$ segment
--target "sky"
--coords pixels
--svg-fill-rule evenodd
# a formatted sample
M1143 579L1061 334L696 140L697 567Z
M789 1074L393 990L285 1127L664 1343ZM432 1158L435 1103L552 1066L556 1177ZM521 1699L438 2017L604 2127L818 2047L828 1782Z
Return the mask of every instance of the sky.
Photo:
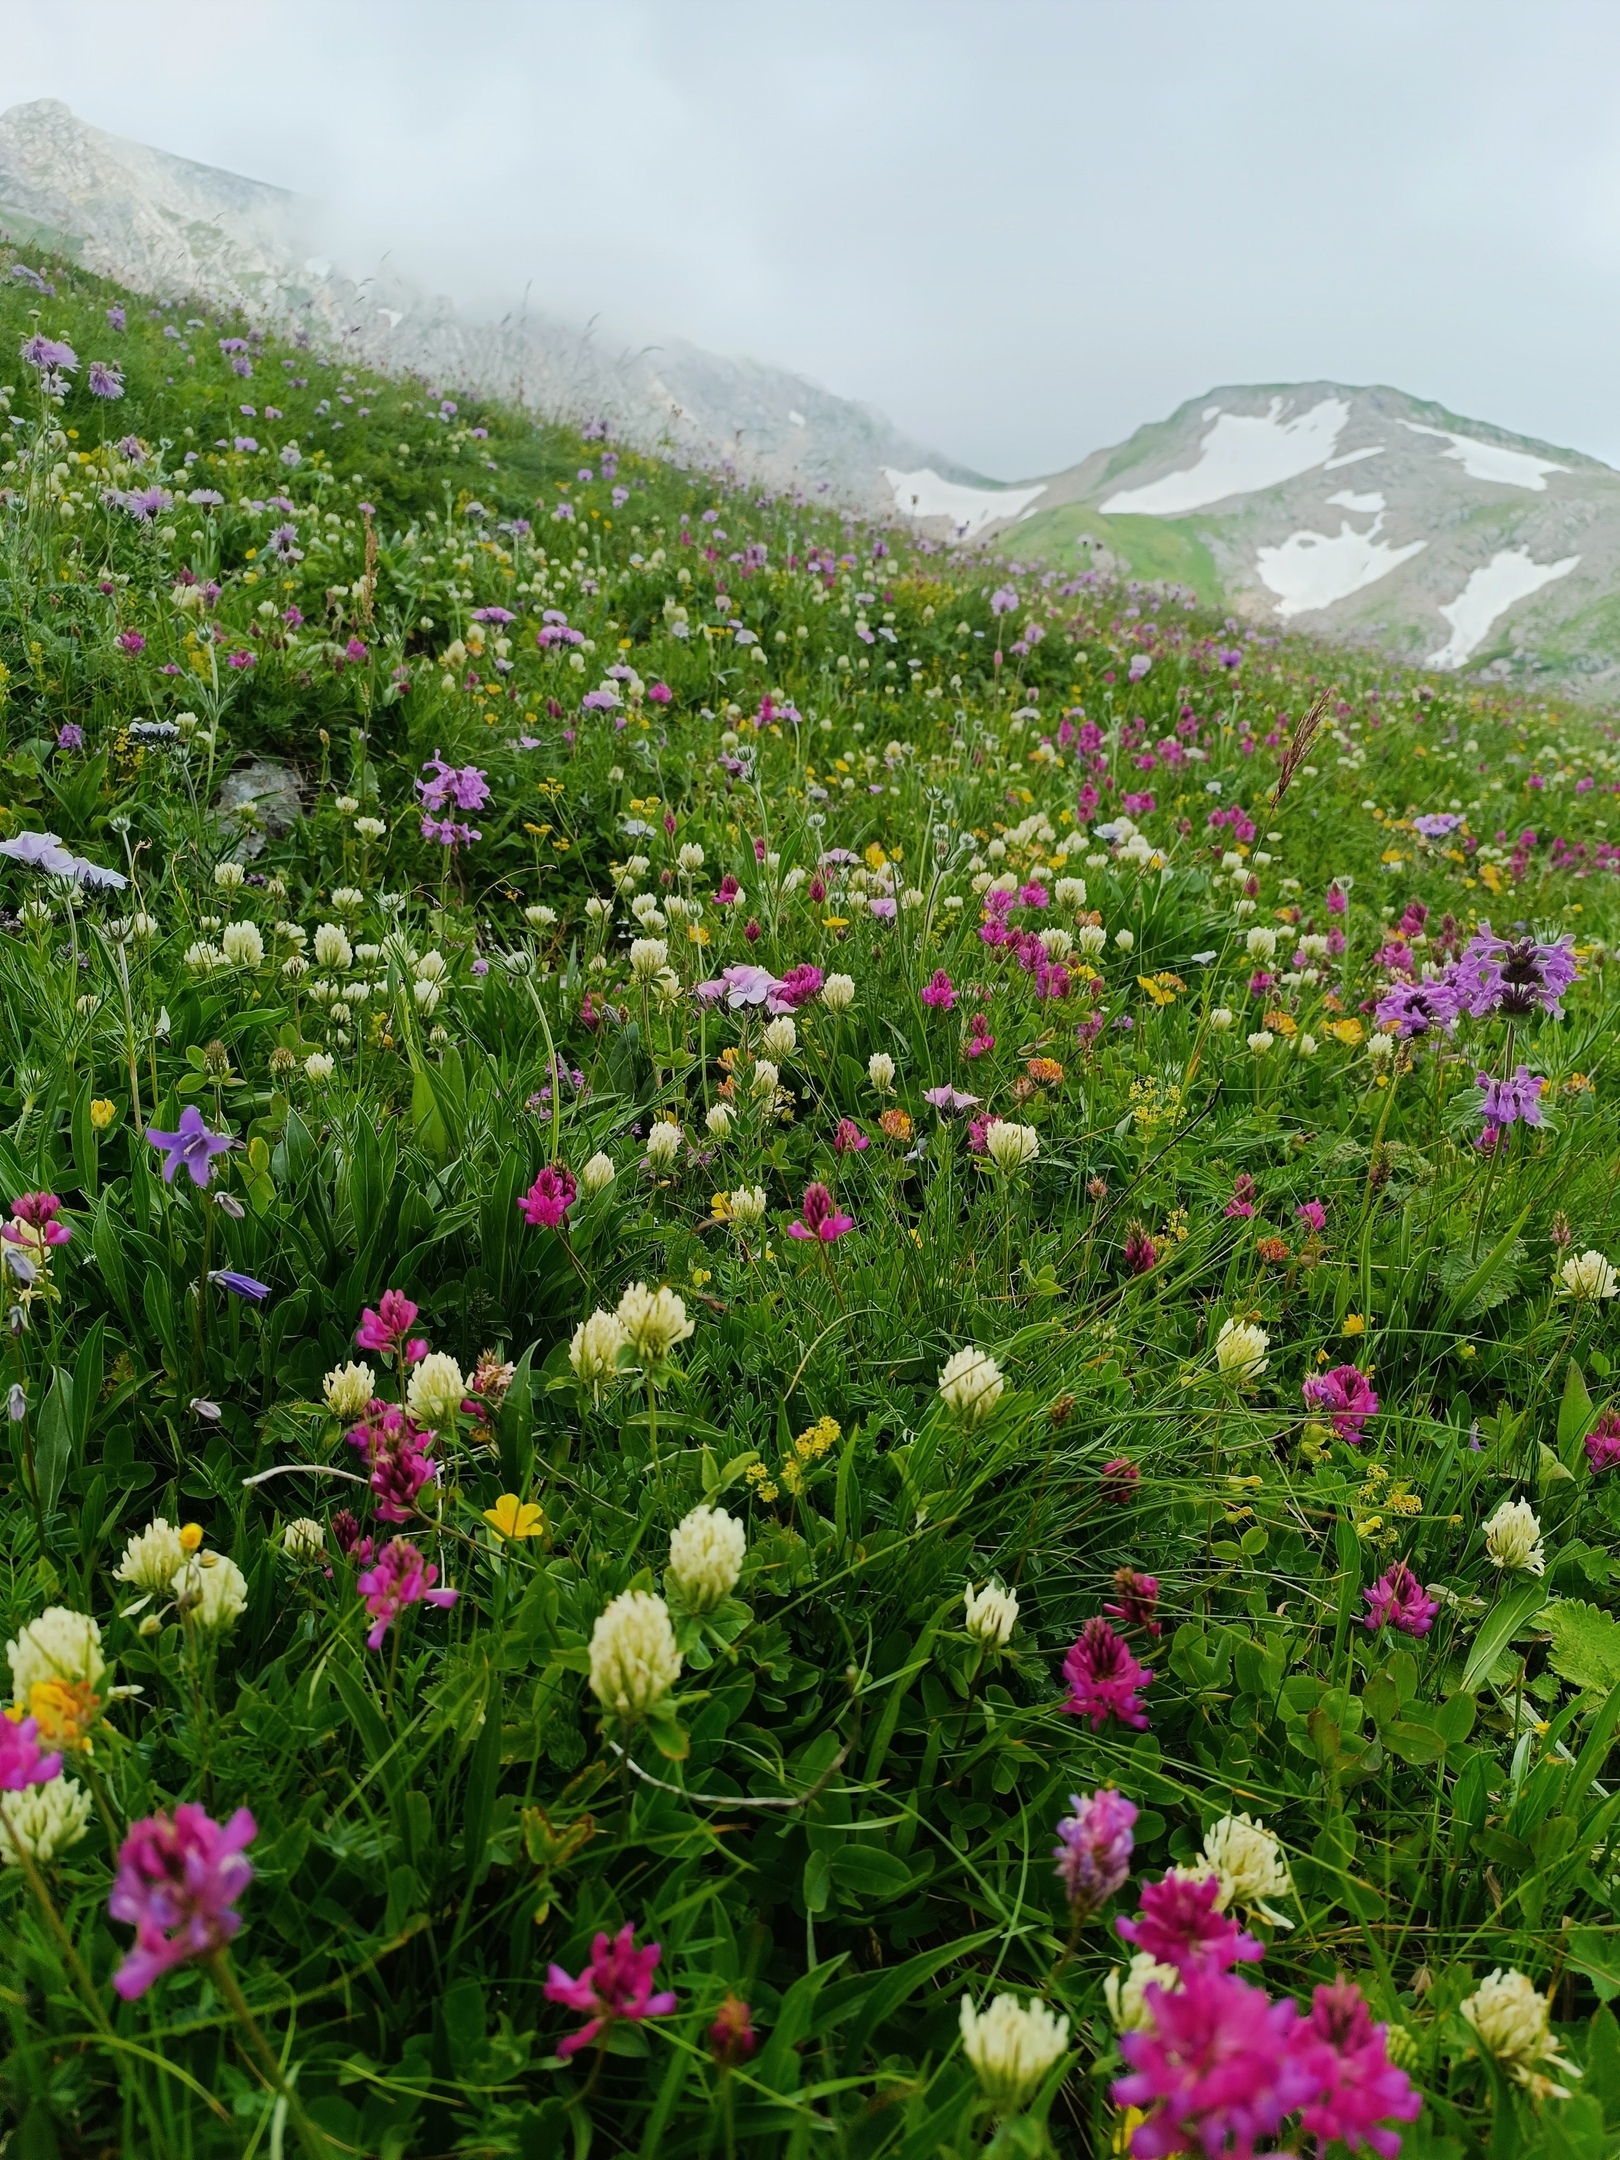
M1383 382L1475 418L1620 463L1620 129L1620 8L1560 0L858 0L457 0L81 0L70 10L0 0L5 103L57 96L95 126L320 198L333 222L335 259L361 275L381 258L472 310L499 313L520 302L637 344L672 337L786 366L880 408L909 435L996 480L1049 474L1226 383Z

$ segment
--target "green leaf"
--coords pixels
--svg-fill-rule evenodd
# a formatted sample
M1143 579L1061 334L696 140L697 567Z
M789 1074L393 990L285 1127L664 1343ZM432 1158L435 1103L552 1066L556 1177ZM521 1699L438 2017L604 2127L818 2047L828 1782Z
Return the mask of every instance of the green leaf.
M1551 1605L1544 1616L1544 1623L1552 1639L1549 1661L1553 1670L1576 1686L1606 1693L1620 1683L1620 1624L1607 1613L1582 1601L1563 1599Z
M849 1843L840 1848L831 1855L831 1869L833 1880L849 1901L861 1904L888 1902L910 1890L913 1878L911 1869L903 1859L876 1846L862 1843Z
M35 1465L42 1514L49 1515L59 1497L73 1453L73 1385L71 1377L63 1367L55 1367L50 1389L40 1412L35 1441Z
M1577 1927L1564 1938L1568 1963L1591 1980L1601 2001L1606 2004L1620 1993L1620 1938L1594 1927Z
M501 1710L498 1689L486 1704L484 1722L473 1751L468 1777L464 1818L464 1847L468 1890L476 1888L488 1866L488 1848L500 1778Z
M831 1899L832 1889L831 1866L829 1856L823 1851L812 1851L803 1865L802 1890L807 1912L813 1916L825 1911Z
M1573 1470L1577 1467L1580 1449L1592 1421L1593 1407L1580 1365L1572 1358L1567 1370L1557 1429L1557 1454L1566 1467Z
M1505 1593L1485 1616L1471 1647L1461 1683L1462 1691L1473 1692L1481 1685L1497 1658L1513 1638L1540 1610L1547 1598L1547 1590L1540 1581L1532 1580L1521 1583Z
M1505 1299L1513 1291L1510 1269L1523 1252L1519 1237L1535 1202L1529 1202L1500 1240L1474 1268L1463 1274L1468 1262L1461 1255L1453 1255L1441 1264L1441 1282L1449 1291L1444 1315L1449 1322L1477 1317Z

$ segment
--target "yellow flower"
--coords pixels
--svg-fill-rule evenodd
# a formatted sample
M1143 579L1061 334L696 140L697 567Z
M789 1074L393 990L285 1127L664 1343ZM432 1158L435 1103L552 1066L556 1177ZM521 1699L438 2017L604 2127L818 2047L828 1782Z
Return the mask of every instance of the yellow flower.
M1332 1023L1328 1030L1339 1043L1347 1047L1354 1047L1363 1040L1364 1030L1361 1022L1353 1018L1345 1018Z
M1342 1332L1345 1337L1359 1336L1365 1332L1366 1322L1364 1317L1355 1313L1347 1313L1344 1319Z
M183 1526L179 1532L179 1542L186 1553L194 1553L201 1547L205 1534L201 1525L194 1522Z
M88 1681L70 1682L58 1679L35 1681L29 1690L28 1713L37 1721L40 1739L49 1746L72 1749L89 1748L89 1734L101 1707L101 1699Z
M520 1501L517 1495L508 1493L500 1496L494 1508L483 1510L483 1516L501 1539L525 1539L546 1534L544 1510L537 1503Z
M107 1130L113 1123L117 1115L117 1108L115 1102L106 1098L97 1098L91 1101L90 1116L92 1125L98 1132Z
M874 872L883 868L889 859L883 847L874 840L864 851L864 860L869 870Z
M729 1195L724 1192L715 1192L711 1198L711 1219L717 1222L727 1222L732 1214Z

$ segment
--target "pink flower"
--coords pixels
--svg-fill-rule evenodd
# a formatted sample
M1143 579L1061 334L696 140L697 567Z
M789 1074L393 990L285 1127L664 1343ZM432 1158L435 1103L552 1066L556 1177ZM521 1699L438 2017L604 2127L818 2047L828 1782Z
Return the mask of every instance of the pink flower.
M1235 1180L1232 1196L1223 1211L1225 1218L1250 1219L1254 1213L1253 1203L1256 1192L1254 1177L1246 1173L1240 1173Z
M133 1824L120 1849L118 1871L108 1902L112 1918L135 1925L136 1943L114 1976L114 1987L125 2001L139 1997L167 1970L190 1959L210 1956L230 1942L242 1923L233 1905L254 1875L242 1854L257 1832L252 1812L242 1807L222 1826L196 1803L180 1803L172 1818L160 1812Z
M1325 1231L1326 1219L1326 1209L1321 1201L1311 1200L1300 1204L1294 1211L1297 1219L1305 1223L1313 1231L1319 1233Z
M1115 1789L1106 1787L1089 1796L1071 1795L1073 1814L1060 1819L1055 1829L1060 1842L1054 1849L1058 1876L1064 1885L1072 1913L1076 1919L1094 1914L1127 1879L1133 1847L1133 1827L1139 1810Z
M380 1520L395 1523L405 1522L415 1510L416 1498L424 1486L438 1477L438 1466L422 1445L431 1437L398 1406L375 1398L368 1406L365 1418L344 1435L366 1460Z
M1348 908L1348 898L1344 889L1336 884L1329 887L1326 898L1326 906L1329 913L1336 915L1346 915Z
M10 1204L14 1222L0 1227L0 1236L9 1242L21 1245L44 1244L58 1247L70 1241L72 1234L71 1226L56 1220L63 1203L54 1193L34 1192L22 1195Z
M954 1008L956 993L949 976L944 969L937 969L929 982L920 992L922 1003L932 1008L949 1011Z
M375 1352L390 1353L397 1349L418 1317L419 1308L400 1291L389 1289L382 1294L377 1311L363 1307L362 1323L356 1334L357 1347Z
M1114 1575L1114 1590L1118 1603L1104 1605L1104 1613L1120 1619L1128 1626L1141 1626L1150 1636L1157 1637L1161 1632L1161 1624L1156 1617L1160 1588L1157 1578L1137 1572L1128 1566L1121 1566Z
M1316 2072L1318 2093L1304 2108L1300 2128L1323 2148L1340 2141L1355 2151L1364 2144L1389 2160L1400 2152L1400 2135L1379 2126L1392 2119L1410 2123L1421 2113L1422 2099L1403 2071L1389 2062L1386 2047L1387 2025L1375 2024L1358 1987L1342 1978L1335 1985L1317 1985L1307 2023L1297 2031L1296 2054Z
M147 642L143 635L133 630L128 630L119 634L115 641L120 649L131 656L137 655L144 650Z
M38 1722L32 1715L16 1721L0 1714L0 1792L15 1792L51 1782L60 1773L62 1759L60 1753L42 1755L38 1743Z
M1157 1252L1152 1239L1140 1223L1133 1223L1129 1228L1123 1249L1126 1265L1131 1275L1141 1275L1151 1271L1156 1262Z
M963 1056L974 1060L995 1048L995 1037L989 1030L988 1015L979 1011L972 1016L969 1039L963 1047Z
M1198 1877L1167 1874L1158 1884L1143 1884L1140 1912L1136 1919L1117 1920L1116 1932L1136 1949L1181 1972L1224 1972L1237 1962L1258 1961L1263 1955L1263 1945L1216 1909L1220 1880L1214 1873Z
M659 705L668 705L672 700L673 694L669 686L659 680L648 687L647 694L650 701Z
M1133 1498L1140 1483L1141 1475L1139 1467L1129 1458L1114 1458L1103 1465L1100 1480L1103 1500L1115 1505L1126 1505Z
M1600 1416L1584 1443L1592 1474L1599 1474L1613 1468L1620 1460L1620 1413L1609 1411Z
M1379 1400L1368 1378L1354 1364L1346 1364L1307 1378L1302 1385L1302 1395L1307 1407L1328 1411L1337 1435L1353 1444L1359 1443L1365 1425L1379 1410Z
M711 2051L717 2064L725 2070L751 2058L757 2048L757 2036L751 2023L751 2009L747 2003L728 1992L707 2034Z
M806 1187L801 1210L801 1219L787 1225L787 1234L799 1240L817 1239L828 1244L855 1228L852 1216L837 1211L831 1194L825 1185L815 1182Z
M440 1607L452 1607L460 1594L451 1587L433 1588L439 1574L436 1565L424 1562L418 1549L405 1538L395 1537L380 1549L373 1566L357 1578L356 1590L365 1601L374 1623L367 1637L367 1648L380 1649L390 1624L399 1618L408 1606L424 1601Z
M734 875L727 873L722 879L720 886L713 896L713 904L722 906L732 904L738 899L741 888Z
M547 1165L542 1169L531 1187L516 1203L519 1211L532 1226L560 1229L566 1226L569 1210L577 1195L576 1179L564 1165Z
M1065 1657L1063 1671L1071 1692L1061 1707L1069 1714L1088 1719L1095 1732L1111 1717L1137 1730L1147 1730L1148 1723L1138 1691L1151 1683L1152 1672L1138 1663L1120 1636L1105 1619L1095 1617L1088 1621Z
M1316 2070L1294 2047L1298 2008L1292 2001L1271 2002L1264 1991L1228 1974L1194 1970L1175 1993L1150 1985L1143 1998L1154 2022L1151 2030L1121 2034L1120 2046L1131 2073L1111 2087L1115 2104L1152 2111L1131 2137L1134 2160L1154 2160L1189 2151L1254 2160L1257 2140L1264 2140L1268 2151L1284 2120L1320 2090Z
M853 1121L846 1117L840 1117L833 1137L833 1146L836 1153L842 1155L851 1151L861 1151L867 1149L870 1143L868 1138Z
M627 1923L612 1940L602 1931L593 1940L590 1963L576 1980L559 1965L552 1963L544 1990L546 1999L587 2015L587 2024L558 2043L558 2054L566 2058L589 2045L605 2027L620 2019L636 2022L673 2012L677 1999L673 1990L652 1993L652 1980L661 1956L661 1944L651 1942L640 1951L634 1950L634 1929Z
M823 971L812 964L805 963L789 969L777 984L767 1003L770 1011L777 1015L794 1011L817 996L823 987L824 980Z
M1439 1601L1430 1596L1404 1561L1398 1561L1364 1594L1368 1608L1362 1624L1371 1632L1378 1633L1387 1622L1399 1631L1415 1637L1427 1636L1439 1611Z

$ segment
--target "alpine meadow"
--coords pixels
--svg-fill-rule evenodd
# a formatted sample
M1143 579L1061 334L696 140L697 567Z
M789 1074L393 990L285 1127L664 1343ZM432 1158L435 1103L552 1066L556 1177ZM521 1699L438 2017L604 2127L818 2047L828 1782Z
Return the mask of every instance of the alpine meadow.
M0 2147L11 2160L587 2160L1084 2160L1105 2154L1603 2160L1620 2138L1620 1422L1616 1160L1620 751L1600 712L1211 614L1192 594L992 554L656 456L193 303L166 307L33 253L0 300L0 1159L7 1407L0 1601L10 1691L0 1729Z

